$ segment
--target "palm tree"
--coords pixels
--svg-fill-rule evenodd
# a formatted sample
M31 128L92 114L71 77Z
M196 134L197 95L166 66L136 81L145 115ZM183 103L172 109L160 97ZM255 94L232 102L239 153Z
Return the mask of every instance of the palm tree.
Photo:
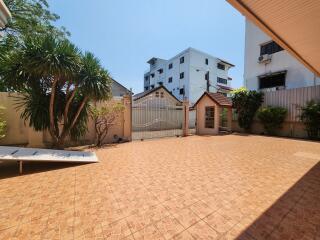
M39 36L26 39L21 46L13 51L8 51L0 57L0 76L9 88L23 93L23 97L19 99L18 106L24 108L21 117L26 120L29 120L29 125L38 131L49 130L53 142L53 146L57 148L62 148L67 137L70 136L76 139L82 136L86 131L86 124L89 116L90 104L91 100L99 101L110 97L110 87L111 79L107 71L103 69L98 59L94 57L91 53L82 54L76 47L67 40L55 39L50 36Z

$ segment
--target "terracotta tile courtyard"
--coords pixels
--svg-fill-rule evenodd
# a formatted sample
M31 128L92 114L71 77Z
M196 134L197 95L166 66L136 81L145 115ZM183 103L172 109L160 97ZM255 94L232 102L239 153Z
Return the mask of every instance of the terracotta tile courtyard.
M227 135L225 136L174 138L128 143L107 147L97 151L100 163L80 165L53 163L25 163L25 175L17 176L17 164L0 163L0 239L182 239L257 239L320 239L320 143L296 140L256 136Z

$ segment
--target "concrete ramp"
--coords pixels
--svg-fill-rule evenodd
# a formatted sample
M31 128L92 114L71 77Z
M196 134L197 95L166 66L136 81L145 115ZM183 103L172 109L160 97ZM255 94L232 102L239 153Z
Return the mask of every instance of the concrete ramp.
M58 150L46 149L30 148L12 147L0 146L0 161L15 161L19 162L20 166L20 173L22 173L22 164L24 161L43 162L54 162L87 163L93 163L98 162L98 160L95 153L91 152L70 151Z

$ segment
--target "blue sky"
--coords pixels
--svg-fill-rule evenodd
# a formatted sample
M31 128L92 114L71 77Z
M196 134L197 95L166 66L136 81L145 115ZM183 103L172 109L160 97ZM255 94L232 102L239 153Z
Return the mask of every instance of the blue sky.
M93 52L101 61L102 65L110 72L112 77L127 87L132 87L135 93L143 91L143 74L148 68L147 60L154 56L166 59L170 58L188 47L192 47L228 61L236 65L228 74L233 78L232 87L242 87L244 51L244 17L224 0L90 0L49 0L51 10L60 15L61 19L56 23L66 27L71 33L71 39L80 49Z

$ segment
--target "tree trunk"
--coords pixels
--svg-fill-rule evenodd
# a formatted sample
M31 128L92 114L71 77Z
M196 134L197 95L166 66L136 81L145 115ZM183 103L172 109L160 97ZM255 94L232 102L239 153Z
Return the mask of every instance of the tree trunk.
M57 142L55 143L54 148L57 149L63 150L65 146L65 138L59 138Z
M78 87L76 85L74 89L71 94L71 95L67 100L66 105L64 111L64 127L67 123L67 118L69 111L70 106L75 95L76 91Z
M68 135L70 131L75 125L84 106L87 101L88 97L85 97L82 102L77 111L76 114L73 119L70 125L64 125L63 130L60 136L57 137L56 145L55 147L59 149L63 149L65 141L65 139Z
M79 110L75 113L77 114L75 115L73 120L71 124L70 125L69 130L73 128L76 123L81 112L84 106L88 99L88 97L85 97L82 102L78 109Z
M49 112L50 123L49 130L51 136L53 141L53 145L56 145L58 141L58 137L59 133L57 129L56 128L54 120L54 105L56 89L57 84L58 80L56 78L53 82L52 87L50 99Z

